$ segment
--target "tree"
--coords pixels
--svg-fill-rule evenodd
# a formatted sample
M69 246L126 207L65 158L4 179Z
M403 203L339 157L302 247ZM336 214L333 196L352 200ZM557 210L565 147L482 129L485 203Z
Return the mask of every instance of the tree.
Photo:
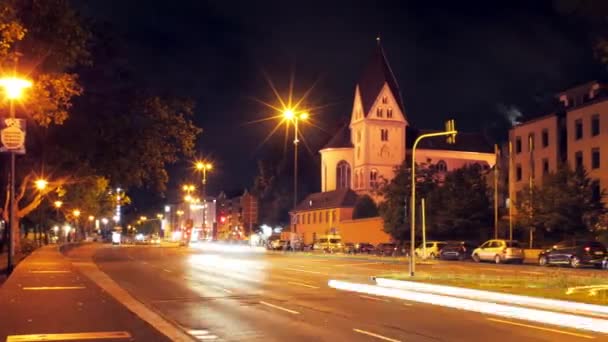
M436 237L443 237L467 239L471 238L478 239L482 230L491 226L493 217L492 206L489 196L489 189L483 172L478 165L468 165L447 173L441 185L430 191L428 198L428 220L429 232Z
M518 195L515 204L517 211L516 221L522 226L531 229L550 238L559 239L573 236L588 235L594 232L606 212L605 208L601 200L602 191L600 191L596 180L591 179L583 168L572 169L564 163L554 172L544 176L541 186L530 187L526 185Z
M411 194L411 170L406 159L406 161L394 169L395 176L390 182L383 180L378 192L384 199L379 206L379 212L384 222L384 231L390 235L397 241L403 241L407 239L410 230L408 222L406 219L406 203L408 208L407 215L409 215L409 201ZM437 185L437 174L436 169L429 161L417 166L417 180L416 184L417 188L417 200L427 196Z
M288 189L288 183L284 181L286 177L280 177L280 174L285 171L284 163L272 164L269 162L260 160L258 163L258 174L254 179L254 183L251 193L259 199L259 219L260 223L272 225L277 225L285 222L285 214L290 208L291 194Z
M363 195L358 198L355 204L353 212L353 219L357 219L374 217L378 216L378 208L376 204L371 197L367 195Z

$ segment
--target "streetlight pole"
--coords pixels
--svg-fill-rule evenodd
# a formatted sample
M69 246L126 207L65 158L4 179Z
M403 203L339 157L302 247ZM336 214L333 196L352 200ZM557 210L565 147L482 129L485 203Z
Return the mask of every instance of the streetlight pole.
M413 145L412 150L411 179L411 197L410 201L411 215L410 221L411 239L410 247L409 266L410 276L415 276L415 215L416 207L415 203L416 189L416 163L415 154L417 145L422 139L443 136L450 136L454 137L457 133L453 126L453 121L450 120L451 124L446 125L451 129L441 132L423 134L417 137Z
M299 120L306 120L309 118L309 114L306 112L295 113L293 109L286 109L283 113L284 120L285 119L293 122L294 126L294 184L293 207L295 209L297 205L298 191L298 148L299 138L298 140L299 132ZM295 223L292 223L293 231L291 232L295 232Z
M197 170L201 171L203 176L202 179L202 188L203 210L203 232L205 232L207 226L206 221L207 204L206 197L206 190L207 172L212 170L213 166L211 163L199 161L195 165Z
M16 239L19 239L18 225L16 221L15 188L15 150L10 150L9 203L9 251L7 261L7 273L11 274L13 267L13 262L15 250ZM0 86L4 88L6 96L9 100L9 114L11 119L15 118L14 100L18 99L22 94L24 89L31 87L32 83L30 81L13 77L0 79Z

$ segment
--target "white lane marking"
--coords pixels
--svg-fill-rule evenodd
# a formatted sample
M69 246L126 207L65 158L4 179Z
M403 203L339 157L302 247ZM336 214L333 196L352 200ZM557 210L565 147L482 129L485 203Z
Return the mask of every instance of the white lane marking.
M22 290L68 290L81 289L85 289L85 287L83 286L50 286L44 287L46 286L42 286L40 287L23 287Z
M67 333L53 334L40 334L18 335L13 335L7 336L6 342L38 341L55 341L78 340L101 339L127 339L132 337L127 331L104 331L102 332Z
M72 271L66 270L31 270L30 273L42 273L40 274L49 273L69 273Z
M361 298L373 300L378 301L386 302L390 302L391 301L386 299L374 297L363 295L358 296Z
M268 303L264 301L260 301L259 303L266 306L280 310L293 314L299 314L299 312L297 311L292 310L279 306L269 303Z
M172 271L168 269L163 269L164 272L171 273Z
M562 330L554 329L538 326L531 325L504 320L492 318L487 318L487 320L500 323L518 326L534 329L562 334L574 336L584 338L590 339L594 339L595 337L594 336L576 333L571 332Z
M209 331L205 330L188 330L189 335L190 334L199 340L211 340L219 338L215 335L210 334Z
M379 262L368 262L366 263L353 263L345 264L333 265L337 267L354 266L373 265L378 264L382 264Z
M322 272L312 271L305 270L294 268L285 268L288 270L296 271L300 272L316 274L323 274Z
M309 288L315 289L319 289L320 287L315 286L304 283L298 282L291 282L290 280L289 284L296 285Z
M358 333L370 336L379 339L392 342L400 342L402 341L394 339L384 336L378 334L363 330L354 328L353 331L354 331Z

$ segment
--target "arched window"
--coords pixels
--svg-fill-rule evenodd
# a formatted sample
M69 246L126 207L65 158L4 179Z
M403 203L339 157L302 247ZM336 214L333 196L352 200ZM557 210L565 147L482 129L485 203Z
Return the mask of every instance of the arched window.
M350 166L347 161L342 160L337 164L336 173L336 188L339 189L345 188L349 188L351 183L351 171Z
M378 172L377 169L372 169L370 172L370 187L373 188L377 188L378 185L377 180L378 176Z
M447 172L447 165L445 161L441 160L439 161L438 161L436 165L437 171L442 172Z

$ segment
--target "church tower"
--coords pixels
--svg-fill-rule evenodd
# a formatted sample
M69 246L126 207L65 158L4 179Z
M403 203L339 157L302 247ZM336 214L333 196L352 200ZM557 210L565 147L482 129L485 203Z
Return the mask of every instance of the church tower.
M406 151L405 140L407 121L399 87L378 38L377 45L366 66L356 86L350 124L351 142L354 149L352 177L352 188L359 194L371 194L377 187L382 178L389 180L394 177L394 167L401 164L405 158Z

